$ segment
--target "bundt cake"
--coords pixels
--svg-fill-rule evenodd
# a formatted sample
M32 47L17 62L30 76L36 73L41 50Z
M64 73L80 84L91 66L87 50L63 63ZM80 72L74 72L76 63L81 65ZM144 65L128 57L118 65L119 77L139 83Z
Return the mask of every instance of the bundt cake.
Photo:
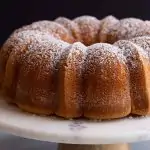
M84 117L92 119L112 119L125 117L131 114L138 115L150 115L150 55L150 22L134 18L126 18L120 20L112 16L108 16L100 20L91 16L82 16L71 20L64 17L57 18L53 21L47 21L47 20L35 22L29 25L24 26L14 31L3 45L0 51L0 83L1 95L9 98L7 101L16 105L23 110L40 115L55 115L67 118L75 118Z

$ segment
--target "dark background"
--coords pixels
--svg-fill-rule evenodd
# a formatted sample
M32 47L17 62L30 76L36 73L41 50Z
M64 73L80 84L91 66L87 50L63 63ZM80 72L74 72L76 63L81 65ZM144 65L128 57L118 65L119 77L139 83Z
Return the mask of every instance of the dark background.
M70 19L81 15L91 15L96 17L100 19L105 16L108 15L113 15L119 18L130 17L137 17L143 19L149 19L150 21L150 0L65 0L29 0L4 0L6 1L2 0L0 2L0 19L1 17L0 24L0 45L2 44L11 33L13 30L25 24L28 24L34 21L47 19L51 20L54 19L59 16L64 16L70 18Z

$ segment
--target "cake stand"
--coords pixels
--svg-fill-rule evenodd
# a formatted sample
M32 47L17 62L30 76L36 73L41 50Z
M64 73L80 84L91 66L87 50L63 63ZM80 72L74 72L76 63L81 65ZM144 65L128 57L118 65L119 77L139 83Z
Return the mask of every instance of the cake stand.
M15 106L8 105L1 97L0 104L0 129L8 133L27 138L39 140L44 141L48 141L60 143L58 147L59 150L127 150L129 145L124 143L129 143L139 141L150 140L150 117L132 118L128 118L119 120L107 121L97 122L99 121L75 120L65 120L61 118L41 116L38 116L23 112Z

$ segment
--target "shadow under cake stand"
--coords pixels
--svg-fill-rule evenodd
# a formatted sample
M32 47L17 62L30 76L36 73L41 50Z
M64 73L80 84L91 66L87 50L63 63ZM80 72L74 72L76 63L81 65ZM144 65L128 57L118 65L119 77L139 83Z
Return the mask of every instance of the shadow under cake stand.
M1 131L4 131L8 133L22 137L44 141L47 141L60 143L58 147L59 150L128 150L129 148L127 143L148 140L150 139L150 117L130 118L116 120L110 121L104 121L100 122L96 121L80 120L64 120L60 118L50 117L38 116L23 112L16 107L8 104L1 98L0 101L0 127Z

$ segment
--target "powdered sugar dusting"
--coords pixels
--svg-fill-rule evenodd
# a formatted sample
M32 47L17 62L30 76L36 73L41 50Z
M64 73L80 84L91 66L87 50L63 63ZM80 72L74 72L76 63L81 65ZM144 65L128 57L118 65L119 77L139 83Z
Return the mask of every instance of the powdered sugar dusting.
M145 33L146 27L145 29L144 21L140 20L141 19L131 18L126 18L121 20L120 19L119 27L117 31L118 37L118 39L129 39L140 35Z
M85 60L87 47L86 46L79 42L75 42L75 43L71 45L65 49L64 54L63 52L61 57L63 61L64 59L68 61L66 62L71 65L73 62L79 70L78 71L78 75L81 76L82 74L83 68L84 70L83 64Z
M108 26L109 24L107 23L112 22L118 22L119 20L115 17L111 15L105 17L101 20L101 24L106 23Z
M38 59L39 61L39 57L41 59L47 58L49 56L54 61L57 61L60 56L62 51L65 47L69 46L69 44L64 42L60 40L57 40L53 37L48 34L43 35L42 33L42 35L38 34L39 35L34 34L34 40L27 45L28 52L27 50L26 55L28 55L32 57L34 57L34 59ZM25 32L27 31L25 31L23 32L26 34L29 34ZM24 61L28 61L26 59L22 60ZM28 59L29 62L30 60L30 59ZM56 62L54 62L55 65ZM25 58L25 56L23 57ZM31 60L32 61L32 58ZM34 64L34 61L33 62ZM28 62L27 63L28 65Z
M12 34L4 44L0 52L0 59L1 71L4 75L5 71L5 67L8 59L11 53L13 52L13 59L15 60L21 61L21 55L25 53L25 51L28 51L28 47L30 47L31 42L33 46L33 42L35 47L41 43L41 44L49 45L49 42L52 41L56 41L56 39L49 34L45 32L34 30L26 30L24 31L16 32ZM62 41L59 41L56 43L65 44L65 45L68 44ZM41 45L41 46L42 47L44 45ZM43 40L43 44L42 42Z
M129 41L125 40L121 40L115 43L113 44L117 46L121 49L120 53L125 57L126 63L126 64L130 64L130 69L136 69L137 67L138 64L139 66L139 63L137 63L137 57L139 57L139 55L148 59L148 55L147 54L142 48L135 44Z
M130 78L130 90L132 102L132 113L137 114L147 114L147 109L149 109L147 104L144 103L147 103L149 101L147 95L148 97L148 93L144 92L148 89L147 83L149 83L149 75L148 77L149 71L149 60L148 53L141 47L137 45L130 41L122 40L117 42L114 44L119 46L122 51L121 51L126 58L126 62L129 72Z
M39 41L43 42L43 44L48 45L49 43L49 41L56 41L56 39L52 37L52 36L47 33L39 31L33 30L24 30L26 31L22 31L15 33L13 33L4 44L0 53L0 57L4 57L8 58L10 53L11 53L12 50L20 50L24 49L27 45L30 45L30 43L34 43L36 47L38 43L39 45ZM57 40L57 43L66 44L68 43L62 42L64 41ZM44 41L47 41L47 43L45 42L44 44ZM41 46L42 48L42 45Z
M119 20L113 16L109 16L105 17L105 18L101 20L101 32L108 33L109 29L110 31L111 29L115 24L119 22Z
M74 113L76 113L76 109L82 109L80 105L84 106L82 86L84 86L83 81L89 75L94 75L93 78L89 77L90 89L94 83L97 87L93 86L93 93L89 92L91 102L88 109L90 110L93 106L98 109L103 105L101 109L101 113L109 112L108 106L111 110L111 106L127 106L129 102L129 107L121 112L123 116L129 112L131 106L129 100L130 100L128 90L128 72L126 71L127 67L132 70L137 68L138 64L140 68L141 63L137 64L139 59L146 58L146 59L150 58L150 37L147 36L130 39L133 37L150 34L150 25L149 21L143 21L139 19L131 18L119 20L112 16L109 16L100 21L94 17L88 16L82 16L72 20L62 17L58 18L54 21L47 21L47 20L35 22L30 25L25 26L15 31L4 44L0 53L0 58L1 66L5 67L8 59L10 64L12 58L14 60L10 66L11 68L16 59L18 62L18 77L16 94L17 98L26 100L26 96L29 96L28 102L40 105L44 108L51 108L57 92L55 88L56 84L56 72L62 71L59 76L63 75L62 82L60 85L66 84L64 87L64 91L63 95L65 99L71 99L64 107L69 110L73 105L76 106ZM113 45L104 43L92 44L99 41L99 35L100 37L106 34L106 41L108 35L114 36L118 39L129 39L127 40L120 40ZM68 44L77 40L81 41L72 44ZM111 84L112 86L111 93L108 89ZM93 45L86 47L82 42L88 45L93 44ZM104 83L104 88L100 87L101 83ZM118 112L113 107L112 112ZM126 65L129 61L131 65ZM101 80L95 80L95 78L99 79ZM122 93L119 92L121 88ZM112 96L114 100L112 103ZM9 69L13 72L13 69ZM119 88L115 87L119 85ZM101 104L100 106L96 104ZM4 74L5 70L3 70Z
M56 68L56 65L60 58L61 54L64 50L69 44L62 41L57 40L54 38L50 36L44 38L43 35L41 38L33 41L29 44L27 45L27 49L28 49L23 55L21 58L18 78L16 94L17 99L21 100L26 98L24 97L28 97L28 102L26 103L31 103L37 105L42 106L45 108L49 108L50 111L52 111L51 108L52 108L52 104L54 100L56 92L54 88L54 80Z
M118 22L119 24L119 20L116 18L112 16L109 16L105 17L105 18L101 20L101 26L99 36L101 42L106 42L107 41L107 37L115 27L114 27Z
M150 59L150 37L146 36L141 36L143 37L137 37L129 40L131 41L142 48L143 48L143 49L148 55Z
M58 70L59 74L59 80L57 85L59 90L58 95L58 104L57 102L58 108L56 114L61 116L62 115L67 116L65 117L79 116L77 117L81 116L82 112L82 106L84 98L83 91L82 92L83 80L83 63L84 65L86 46L79 42L77 42L66 48L61 57L61 61L60 59Z
M78 56L82 50L82 54L83 52L85 55L87 47L83 44L80 42L76 42L74 43L65 49L67 50L63 51L65 52L62 57L65 57L67 54L67 59L68 57L72 58L72 56L75 52Z
M40 70L44 70L39 73L38 78L43 79L47 76L48 76L48 69L53 68L54 68L54 66L57 62L61 54L61 53L65 47L69 46L69 44L60 40L58 40L53 37L49 34L45 32L29 30L24 30L26 31L21 31L13 34L10 38L6 43L6 48L5 45L2 52L1 50L1 56L5 56L6 53L8 57L2 57L1 62L3 58L4 60L3 62L4 68L8 59L11 69L8 70L11 70L17 62L17 69L19 65L19 69L21 66L21 70L18 78L21 80L21 76L22 76L26 77L22 80L23 82L30 78L30 76L28 79L27 75L36 69L43 65L44 67ZM23 94L27 93L29 93L24 90L18 88L22 86L19 85L20 81L16 81L14 82L18 82L17 91L16 89L17 93L19 91ZM14 75L7 75L4 80L9 87L10 86L12 86L7 84L7 83L10 80L5 80L7 79L12 78L10 77ZM7 46L13 46L11 47L11 51L8 51ZM11 58L13 61L10 62L9 58ZM13 73L17 71L13 70ZM3 70L5 73L5 69ZM23 92L21 92L21 91L25 91ZM30 87L30 82L29 85Z
M54 21L62 25L69 31L71 35L74 39L75 41L73 42L77 41L81 41L81 39L80 30L78 26L74 21L70 20L67 18L64 17L60 17L58 18Z
M44 73L44 70L48 70L51 69L51 71L54 70L54 67L58 61L60 57L62 52L66 46L68 46L67 44L63 44L59 42L56 40L52 41L54 40L48 41L50 40L44 40L42 41L37 41L39 42L35 44L34 42L29 45L28 44L28 49L22 58L21 63L25 66L24 68L25 70L23 75L28 74L29 70L34 70L34 68L38 67L40 62L44 67L43 70ZM46 71L45 74L47 74ZM45 61L45 65L44 63Z
M59 24L55 22L46 20L41 21L33 22L32 24L25 26L24 26L21 28L15 31L16 32L18 32L26 30L36 30L49 33L50 34L55 37L55 38L60 39L67 42L70 42L70 37L69 33L66 28Z
M96 117L95 113L101 116L101 118L106 117L110 112L109 116L111 119L111 110L114 113L117 110L113 109L113 105L117 108L123 107L122 111L122 115L129 112L130 110L130 100L128 86L127 73L125 72L126 68L121 57L117 53L121 50L117 47L109 44L103 43L99 43L88 47L87 51L86 66L86 83L87 81L86 90L87 96L86 98L85 111L88 112L87 116L93 115L94 117L92 118ZM121 85L120 88L117 88L118 85Z
M120 62L124 63L124 57L121 55L120 55L119 51L120 53L120 49L117 47L113 45L105 43L96 43L98 44L94 44L88 47L88 49L91 49L91 53L96 52L100 53L99 52L99 48L100 50L100 52L104 52L104 54L106 50L106 53L111 54L113 56L117 57Z
M82 38L84 44L86 45L90 45L94 43L98 42L98 35L100 28L100 21L94 17L88 16L82 16L77 18L76 19L75 17L74 22L77 23L80 29L80 31Z
M88 72L94 73L96 67L91 67L93 63L94 64L98 66L101 64L112 64L110 63L118 64L120 62L122 64L124 64L125 63L124 58L119 52L121 50L117 47L109 44L103 43L97 43L92 45L87 48L87 54L85 68L87 69L84 69ZM110 70L114 68L109 68ZM102 72L102 69L101 70ZM113 77L113 74L112 75ZM104 77L105 79L105 76Z
M78 41L82 42L87 45L90 45L100 41L113 43L115 39L115 41L122 39L129 39L134 37L146 35L150 35L150 25L149 21L144 21L139 19L133 18L126 18L119 21L118 19L112 16L108 16L101 20L98 20L97 18L90 16L83 16L73 19L75 20L70 20L64 17L60 17L58 18L54 21L50 21L46 20L40 21L35 22L29 25L24 26L21 28L15 31L15 32L19 32L25 30L38 30L43 32L47 32L56 38L71 43Z

